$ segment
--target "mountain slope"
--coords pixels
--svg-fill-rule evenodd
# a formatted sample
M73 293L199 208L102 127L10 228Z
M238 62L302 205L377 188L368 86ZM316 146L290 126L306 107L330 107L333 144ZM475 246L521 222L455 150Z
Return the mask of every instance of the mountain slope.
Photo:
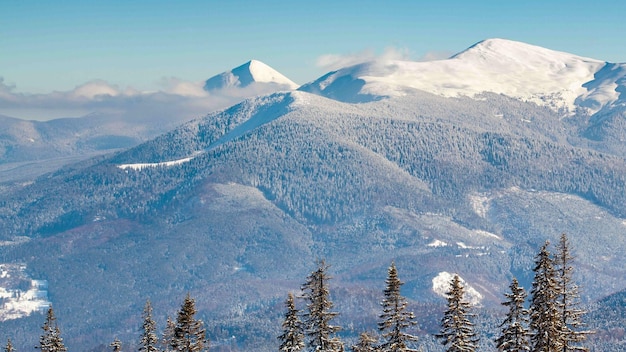
M214 340L236 335L241 346L258 345L245 330L264 325L263 336L275 336L280 318L264 323L274 302L281 302L286 291L297 289L316 258L324 257L332 265L338 291L335 301L346 322L359 317L360 310L350 304L356 297L372 297L373 308L389 262L395 260L406 282L406 296L418 302L440 302L432 281L443 272L457 272L480 294L482 306L497 306L512 274L528 285L534 256L539 245L565 231L570 236L578 262L578 276L588 301L624 288L625 225L626 162L623 158L570 145L567 138L572 129L552 111L498 95L487 95L480 101L467 98L444 98L424 93L363 104L346 104L299 91L249 99L229 109L186 124L169 133L117 155L67 167L17 191L6 193L0 206L0 232L8 245L0 247L1 255L24 262L33 278L49 281L49 299L65 320L66 341L75 348L84 349L85 341L108 340L110 334L134 338L119 321L135 322L147 295L164 315L172 313L185 291L194 295ZM120 169L120 165L154 163L153 167ZM166 163L187 158L183 163ZM274 342L264 341L269 350Z
M546 106L556 111L562 110L569 114L582 107L592 114L605 107L625 104L626 96L621 95L626 88L626 64L613 64L547 49L523 43L500 39L490 39L478 43L468 49L445 60L426 62L392 61L369 62L332 72L311 83L304 85L300 89L348 102L360 102L376 100L386 96L402 96L411 90L416 89L447 97L464 96L472 97L484 92L500 94Z
M378 87L390 86L388 97L372 95L355 105L298 90L255 97L188 123L131 149L64 167L20 188L5 190L0 201L0 259L23 266L26 277L48 281L48 300L55 305L69 349L88 350L117 336L124 341L135 341L145 298L152 300L158 322L175 313L187 291L194 297L215 347L275 351L285 293L296 292L318 258L332 264L332 295L347 338L374 326L389 263L394 260L406 283L402 289L420 318L421 333L433 333L438 322L435 314L443 303L439 280L455 272L476 291L475 298L487 311L498 307L513 275L529 290L534 257L545 240L555 240L565 231L570 239L583 301L590 302L625 289L626 263L626 155L619 141L624 111L616 106L591 116L583 114L566 118L558 111L500 94L482 93L478 96L447 97L396 84L401 73L391 70ZM19 346L33 346L41 323L32 317L20 320ZM350 92L350 81L336 94L355 97L372 87L370 77L362 76L362 86ZM547 51L537 50L533 56L557 57ZM461 55L479 57L474 48Z
M207 91L212 91L230 88L243 88L255 84L270 85L282 88L284 90L293 90L299 87L298 85L280 73L269 66L257 60L251 60L229 71L224 72L210 78L205 82L204 89Z

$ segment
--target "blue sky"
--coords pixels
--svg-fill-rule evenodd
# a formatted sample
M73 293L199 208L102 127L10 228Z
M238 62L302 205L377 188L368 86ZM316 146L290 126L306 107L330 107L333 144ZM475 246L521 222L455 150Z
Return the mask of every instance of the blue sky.
M88 81L100 79L121 87L129 86L141 90L156 90L164 77L176 77L184 80L199 81L255 58L266 63L300 84L313 80L325 72L326 66L319 66L319 58L329 54L354 56L383 52L390 47L415 60L434 53L438 56L460 51L482 39L501 37L613 62L626 62L626 2L622 1L556 1L439 1L435 2L407 1L237 1L58 1L2 0L0 4L0 77L15 91L33 93L70 90Z
M480 40L499 37L612 62L626 62L626 1L605 0L587 1L534 0L518 1L373 1L369 0L327 1L250 1L232 0L228 1L62 0L56 1L0 0L0 114L25 119L47 120L62 117L77 117L94 112L125 113L132 111L154 114L154 106L167 106L188 119L233 104L242 98L241 91L229 96L208 95L201 90L201 81L253 59L263 61L299 84L309 83L332 69L384 55L413 60L444 58L467 48Z

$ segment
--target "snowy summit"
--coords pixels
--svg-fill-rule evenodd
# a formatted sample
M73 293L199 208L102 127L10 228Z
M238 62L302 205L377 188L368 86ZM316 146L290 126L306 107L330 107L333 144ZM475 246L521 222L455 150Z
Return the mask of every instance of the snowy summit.
M243 88L251 85L255 83L272 84L282 87L285 90L294 90L298 88L298 85L274 69L260 61L256 60L251 60L235 68L212 77L205 82L204 90L211 91L229 88Z
M472 97L484 92L502 94L568 113L573 113L582 108L587 112L594 113L605 107L625 104L626 95L620 96L626 89L626 64L614 64L513 41L501 39L488 39L480 42L446 60L423 62L400 61L394 60L368 62L334 71L309 84L302 86L302 90L349 102L365 102L380 99L384 97L405 95L415 89L447 97L467 96Z

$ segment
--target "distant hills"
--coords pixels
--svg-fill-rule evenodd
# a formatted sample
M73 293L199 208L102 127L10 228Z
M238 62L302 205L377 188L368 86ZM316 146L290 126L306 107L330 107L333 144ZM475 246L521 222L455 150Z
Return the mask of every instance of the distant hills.
M565 231L570 239L584 302L610 305L617 300L603 298L626 290L626 160L622 64L611 64L501 39L484 41L448 60L423 63L390 61L366 63L332 72L296 90L256 96L182 125L137 146L65 166L30 183L5 187L0 204L0 256L6 263L22 262L31 278L48 282L48 298L54 305L70 349L88 350L96 342L137 339L144 299L151 298L161 324L173 313L186 293L193 295L213 341L235 343L240 349L276 350L281 305L288 291L297 291L316 260L323 257L331 266L333 297L347 339L369 325L372 330L389 263L394 260L405 283L404 292L421 318L419 334L431 333L441 299L441 278L456 272L475 290L476 303L486 311L496 312L513 275L529 289L534 256L545 240L555 240ZM255 74L257 63L253 61L221 77L241 85L252 81L239 71ZM38 336L25 334L15 339L26 345Z

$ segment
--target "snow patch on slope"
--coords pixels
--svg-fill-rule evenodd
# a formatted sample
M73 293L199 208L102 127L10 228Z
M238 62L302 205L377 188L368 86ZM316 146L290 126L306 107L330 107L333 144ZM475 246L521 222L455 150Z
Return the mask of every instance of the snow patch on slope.
M116 167L124 170L129 169L140 171L147 168L166 167L176 166L190 161L196 157L200 153L197 153L193 156L192 156L176 160L154 163L141 163L121 164Z
M44 280L31 280L25 273L26 266L21 264L0 264L0 321L12 320L28 316L35 312L41 312L48 308L50 303L47 299L47 282ZM16 287L24 287L29 287L25 290Z
M442 297L447 298L447 293L450 289L450 285L454 275L445 271L440 273L432 279L432 290L438 295ZM467 283L464 279L459 276L461 283L464 288L464 299L473 305L479 305L483 297L479 292Z

